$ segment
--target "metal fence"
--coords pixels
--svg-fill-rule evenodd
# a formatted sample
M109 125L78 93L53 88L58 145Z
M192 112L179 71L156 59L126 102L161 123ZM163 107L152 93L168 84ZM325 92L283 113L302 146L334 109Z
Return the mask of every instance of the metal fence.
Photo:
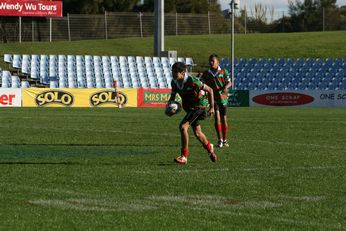
M93 39L110 39L124 37L145 37L152 36L154 32L154 13L132 13L106 12L105 14L99 15L92 15L70 14L61 18L36 18L0 17L0 31L1 35L0 40L3 42L24 42L47 41L69 41ZM209 34L223 34L230 33L230 20L216 13L200 14L190 14L176 13L174 14L165 14L165 35L186 35ZM235 24L235 33L269 32L273 31L275 25L271 23L259 24L253 23L245 20L240 17L236 17Z

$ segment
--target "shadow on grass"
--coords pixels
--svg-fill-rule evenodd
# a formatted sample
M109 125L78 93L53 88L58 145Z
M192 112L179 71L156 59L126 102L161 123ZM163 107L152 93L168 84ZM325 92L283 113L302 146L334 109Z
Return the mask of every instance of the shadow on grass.
M57 147L62 146L81 147L175 147L178 145L174 144L132 144L134 143L128 144L76 144L66 143L54 144L50 144L46 143L42 144L36 143L38 144L26 143L8 143L6 144L0 144L0 148L2 146L49 146L53 147L55 146ZM190 145L193 146L195 145Z
M1 162L0 160L0 165L81 165L81 163L77 162L44 162L26 161L5 161Z

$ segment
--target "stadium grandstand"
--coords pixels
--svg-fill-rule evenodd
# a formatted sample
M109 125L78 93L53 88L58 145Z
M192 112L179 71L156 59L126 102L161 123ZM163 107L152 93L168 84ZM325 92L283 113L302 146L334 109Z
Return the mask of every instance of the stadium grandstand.
M0 70L1 88L19 88L38 87L61 88L112 88L115 80L119 88L169 88L172 77L170 68L173 63L177 61L185 62L190 68L196 65L191 57L180 57L176 58L141 56L103 56L81 55L50 55L4 54L4 60L8 65L8 70ZM290 58L267 58L238 58L235 63L235 80L234 90L346 90L346 64L343 58L300 58L296 59ZM227 58L223 58L220 65L230 70L231 64Z

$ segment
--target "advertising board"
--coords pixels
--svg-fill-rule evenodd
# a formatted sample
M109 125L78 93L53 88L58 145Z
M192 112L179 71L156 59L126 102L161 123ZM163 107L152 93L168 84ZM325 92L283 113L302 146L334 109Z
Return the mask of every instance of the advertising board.
M331 108L346 108L346 90L314 90L312 91L250 91L250 106L279 106L300 107Z
M40 17L62 17L62 13L63 9L62 5L62 1L47 1L27 0L0 0L0 16L17 16Z
M89 89L78 89L58 88L60 89L52 88L28 88L23 90L23 107L119 107L120 104L123 107L137 107L137 89L119 89L118 94L117 98L114 89L101 88Z
M21 89L2 88L0 90L0 107L21 107L22 96L22 92Z

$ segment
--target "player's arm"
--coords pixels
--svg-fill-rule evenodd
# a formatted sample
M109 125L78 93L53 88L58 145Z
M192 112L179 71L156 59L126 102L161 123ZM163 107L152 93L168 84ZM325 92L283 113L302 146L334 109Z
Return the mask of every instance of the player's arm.
M232 81L229 80L223 89L223 94L228 94L228 89L232 87Z
M211 115L213 115L215 113L214 106L214 98L213 89L207 85L205 83L203 86L203 90L205 90L208 94L207 93L210 106L209 113Z
M232 87L232 81L230 77L230 73L227 71L229 70L223 69L224 71L224 76L226 84L222 90L224 95L227 95L228 93L228 89Z
M173 101L174 101L176 96L176 92L172 91L169 99L168 102Z

